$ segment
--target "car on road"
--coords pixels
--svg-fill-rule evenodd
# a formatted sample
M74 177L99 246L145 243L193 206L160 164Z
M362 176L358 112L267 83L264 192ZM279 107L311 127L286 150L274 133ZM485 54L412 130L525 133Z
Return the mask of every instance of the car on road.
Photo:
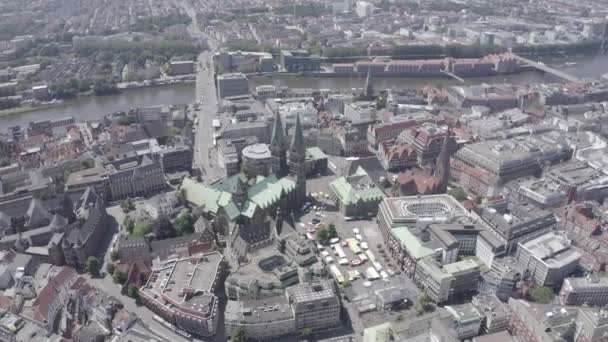
M341 239L337 237L335 238L330 239L330 244L335 244L339 242L340 240Z
M353 233L356 234L360 234L360 230L357 228L353 228Z
M317 218L313 218L312 221L314 224L317 224L321 222L321 220Z

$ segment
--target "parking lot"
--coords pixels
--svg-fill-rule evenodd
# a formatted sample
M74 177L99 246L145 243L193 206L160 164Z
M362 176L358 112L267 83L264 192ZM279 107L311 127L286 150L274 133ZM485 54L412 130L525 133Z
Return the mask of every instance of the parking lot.
M319 261L326 263L339 283L353 284L353 282L380 281L396 276L400 273L398 267L384 247L383 239L378 229L375 217L363 220L346 221L338 211L334 203L329 197L329 183L336 179L336 175L331 175L314 178L308 181L308 192L312 195L309 200L311 204L307 211L300 219L297 228L302 234L306 234L309 238L313 238L316 231L315 226L327 226L331 224L335 226L339 240L337 244L324 245L318 251ZM337 275L341 275L340 280Z

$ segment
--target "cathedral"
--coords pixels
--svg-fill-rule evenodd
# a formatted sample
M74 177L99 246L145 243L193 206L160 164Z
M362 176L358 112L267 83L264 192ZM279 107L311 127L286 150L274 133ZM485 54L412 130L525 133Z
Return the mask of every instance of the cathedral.
M197 183L190 179L184 180L181 189L185 199L194 206L201 208L204 216L214 219L215 230L220 234L225 236L231 256L239 262L246 260L247 253L270 244L275 240L277 233L277 222L290 221L303 205L306 199L306 150L300 117L296 118L295 130L291 143L287 143L281 117L277 114L274 120L270 146L271 156L271 174L267 177L259 176L249 180L241 173L227 178L208 186Z

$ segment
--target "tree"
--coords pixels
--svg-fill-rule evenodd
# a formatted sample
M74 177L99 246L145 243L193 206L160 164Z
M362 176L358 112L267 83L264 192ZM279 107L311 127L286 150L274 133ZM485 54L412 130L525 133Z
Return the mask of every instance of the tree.
M194 232L194 224L192 216L190 213L185 213L176 219L175 224L175 230L177 231L177 235L179 235L190 234Z
M328 239L331 239L337 237L337 233L335 225L332 223L326 228L327 230Z
M143 236L149 234L152 230L152 225L141 223L137 223L136 225L135 223L133 230L132 229L132 234L138 236Z
M119 269L120 268L115 268L112 276L114 283L120 284L124 284L125 283L127 278L127 274Z
M108 263L106 266L106 270L108 274L113 275L115 271L116 267L115 264L111 263Z
M316 234L316 237L318 241L324 243L328 241L329 239L327 230L324 228L322 228L318 230Z
M98 274L100 265L99 261L96 257L92 256L89 256L86 263L86 271L89 273L94 276Z
M547 304L552 302L554 298L554 294L552 290L550 288L546 287L537 287L532 289L531 289L529 293L530 299L535 302L543 304Z
M237 326L233 328L231 334L231 342L245 342L246 340L245 333L244 329L240 326Z
M312 335L312 329L309 327L304 327L301 332L302 337L308 337Z
M466 200L467 198L466 192L460 187L454 187L449 191L449 195L450 195L460 202Z
M132 283L128 285L127 291L127 295L132 298L137 299L139 298L139 291L138 287L134 284L132 284Z
M129 234L133 234L134 229L135 225L134 221L130 219L128 217L124 219L123 225L128 232Z
M416 314L419 316L432 309L432 300L425 292L419 299L417 303L415 305Z
M110 255L110 259L113 261L117 261L119 259L119 255L118 251L114 250L113 250Z
M158 239L163 239L177 236L176 235L176 232L168 217L164 215L162 215L152 222L150 229L151 233L152 231Z

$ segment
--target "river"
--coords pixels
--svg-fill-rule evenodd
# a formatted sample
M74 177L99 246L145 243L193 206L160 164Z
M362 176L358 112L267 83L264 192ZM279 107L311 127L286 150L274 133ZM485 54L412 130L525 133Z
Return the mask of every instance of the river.
M8 116L0 117L0 131L4 131L9 127L16 125L26 125L29 121L72 116L78 121L99 119L104 115L116 111L145 106L172 104L176 105L190 103L195 100L195 84L180 84L171 86L125 90L122 94L99 97L84 97L69 101L60 106ZM343 89L362 88L366 79L362 77L337 77L333 78L282 76L269 77L265 76L254 76L250 80L251 87L267 84L292 87L327 89ZM574 76L596 78L608 72L608 55L599 55L557 60L545 59L543 61ZM553 76L535 71L531 71L517 74L465 79L467 85L486 83L498 83L527 84L543 82L556 82L560 80ZM376 89L399 88L420 88L430 84L456 85L461 84L458 80L444 78L439 79L425 78L387 78L373 77L373 84ZM562 65L567 61L577 62L577 65L566 67Z

